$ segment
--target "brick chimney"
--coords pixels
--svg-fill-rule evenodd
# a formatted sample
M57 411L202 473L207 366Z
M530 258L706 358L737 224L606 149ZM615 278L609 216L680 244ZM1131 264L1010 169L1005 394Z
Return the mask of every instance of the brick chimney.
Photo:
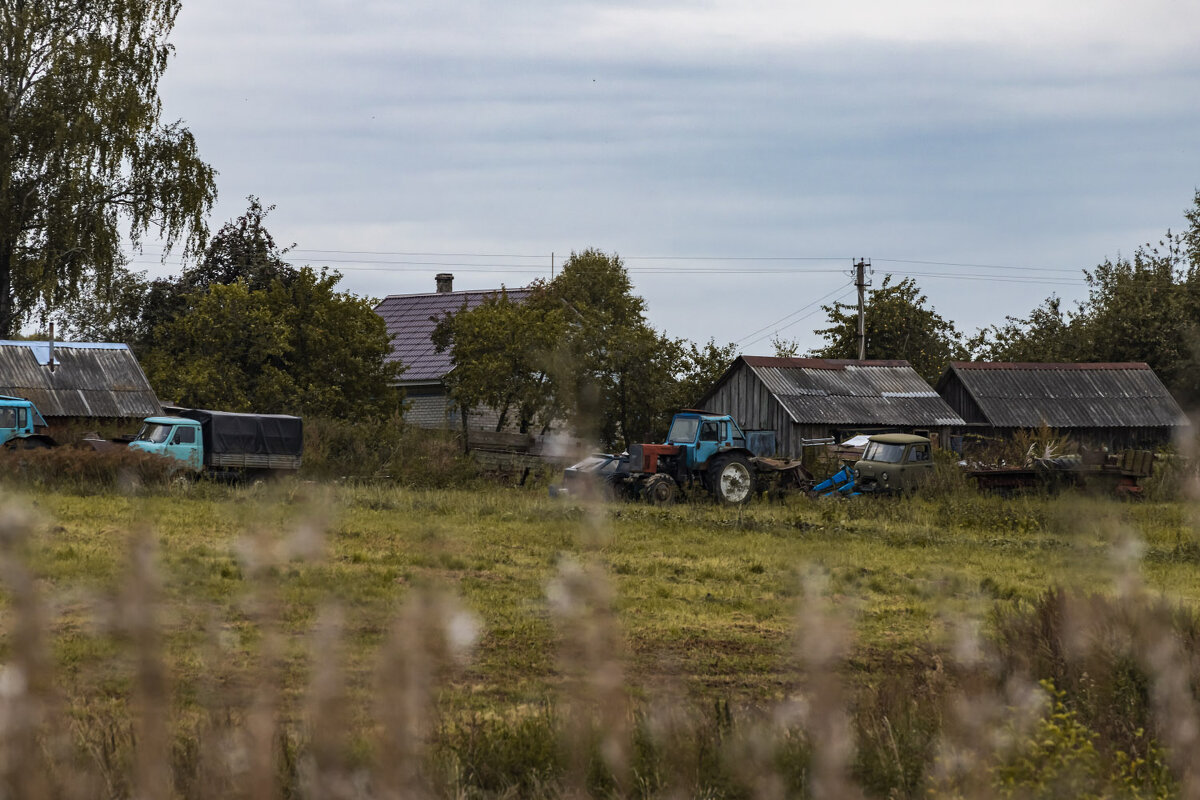
M453 290L452 286L454 277L452 273L440 273L435 276L437 293L451 293Z

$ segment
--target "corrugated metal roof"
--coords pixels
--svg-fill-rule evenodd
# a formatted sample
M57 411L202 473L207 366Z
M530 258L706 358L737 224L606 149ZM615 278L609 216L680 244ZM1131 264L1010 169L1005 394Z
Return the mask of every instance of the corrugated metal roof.
M953 362L939 382L940 389L954 373L992 426L1035 428L1044 425L1055 428L1177 427L1189 424L1187 418L1153 370L1146 363L1019 363Z
M408 367L401 376L401 383L417 381L437 381L450 371L452 365L450 351L437 353L430 338L437 323L445 313L455 313L465 306L468 310L477 307L488 297L504 291L511 300L522 301L528 297L530 291L524 288L477 291L464 291L407 295L393 295L384 298L374 310L383 318L392 338L393 350L387 361L399 361Z
M964 425L963 421L906 361L863 361L773 358L746 356L741 358L785 408L795 423L921 426Z
M0 393L30 399L45 417L139 418L161 413L162 409L154 392L130 349L122 343L54 343L54 372L49 369L49 342L2 340L0 344Z

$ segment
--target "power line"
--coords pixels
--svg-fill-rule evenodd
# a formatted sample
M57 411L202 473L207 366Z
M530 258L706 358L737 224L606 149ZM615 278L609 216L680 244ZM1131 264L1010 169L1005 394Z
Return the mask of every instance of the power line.
M348 250L307 248L293 248L285 252L289 254L350 255L396 256L407 258L506 258L538 260L549 264L550 254L446 252L424 251ZM620 257L623 261L764 262L843 262L853 260L843 256L749 256L727 255L718 256L700 255L629 255ZM1076 273L1083 268L1070 268L999 264L987 264L914 259L874 258L876 263L886 263L956 267L975 269L992 269L1039 272ZM442 262L395 262L418 264L456 266ZM357 259L319 259L327 262L331 261L357 263ZM162 245L147 245L143 249L158 249L161 253Z
M746 347L755 344L771 335L775 335L807 319L823 309L817 308L804 315L783 326L774 329L768 333L740 346ZM849 297L855 293L856 289L851 288L833 301L836 304Z
M1030 271L1075 273L1080 269L1071 269L1044 267L1018 266L1008 265L980 264L934 261L878 258L874 261L890 263L910 264L921 265L962 267L988 269L1000 269Z
M735 344L740 344L751 338L765 331L769 331L773 332L779 329L779 325L790 318L815 305L820 303L836 293L845 289L845 285L836 287L836 288L819 298L810 302L779 319L767 325L756 330L736 341ZM749 342L746 344L752 344L755 342Z

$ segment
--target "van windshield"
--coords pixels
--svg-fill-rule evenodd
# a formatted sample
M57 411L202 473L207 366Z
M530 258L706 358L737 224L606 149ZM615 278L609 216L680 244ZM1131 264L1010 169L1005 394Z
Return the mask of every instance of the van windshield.
M686 417L682 418L676 418L673 422L668 435L667 443L672 444L689 444L694 442L699 424L699 419L693 417L689 418Z
M880 442L870 442L867 447L863 456L863 460L875 462L888 463L899 463L903 455L905 447L903 444L892 444Z
M154 423L146 423L144 425L136 438L137 441L144 441L154 443L164 443L167 439L173 426Z
M0 428L16 428L16 409L11 407L7 407L5 408L0 408Z

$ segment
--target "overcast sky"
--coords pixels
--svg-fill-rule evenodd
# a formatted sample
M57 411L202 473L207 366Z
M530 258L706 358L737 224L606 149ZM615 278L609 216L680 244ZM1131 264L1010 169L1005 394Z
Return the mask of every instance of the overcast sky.
M878 284L885 273L914 274L938 311L966 332L1026 312L1052 292L1072 300L1084 295L1080 271L1180 227L1200 180L1200 6L1192 0L979 3L864 0L849 4L713 0L709 2L462 2L458 0L189 0L173 33L176 56L161 87L167 119L182 118L219 174L214 228L244 211L249 193L276 207L267 226L280 242L297 244L290 261L340 269L345 289L372 296L433 290L435 272L454 272L456 289L517 286L549 273L551 258L593 246L623 256L655 327L696 340L741 341L746 353L769 353L772 332L816 347L817 303L849 295L853 259L869 258ZM163 268L149 251L134 264L155 274L179 269L175 256Z

